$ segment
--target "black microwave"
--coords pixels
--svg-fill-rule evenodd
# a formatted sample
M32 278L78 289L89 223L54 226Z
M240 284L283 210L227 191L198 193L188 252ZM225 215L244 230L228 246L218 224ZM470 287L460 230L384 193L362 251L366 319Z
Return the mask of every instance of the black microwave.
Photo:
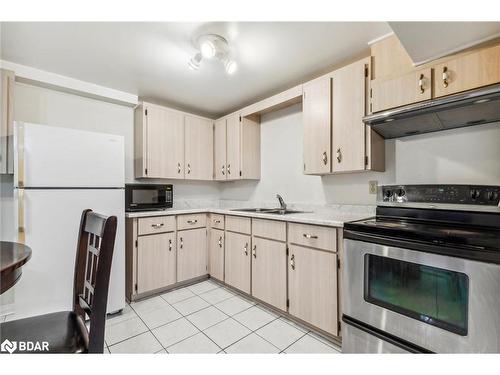
M127 212L155 210L164 210L173 206L173 185L147 184L125 184L125 208Z

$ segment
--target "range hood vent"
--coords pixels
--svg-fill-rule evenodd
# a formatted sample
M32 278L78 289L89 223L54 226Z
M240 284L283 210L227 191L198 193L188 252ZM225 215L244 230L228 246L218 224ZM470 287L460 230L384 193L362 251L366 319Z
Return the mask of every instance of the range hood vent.
M500 83L491 86L445 97L409 105L377 113L363 118L363 122L371 127L385 139L397 138L419 134L500 121Z

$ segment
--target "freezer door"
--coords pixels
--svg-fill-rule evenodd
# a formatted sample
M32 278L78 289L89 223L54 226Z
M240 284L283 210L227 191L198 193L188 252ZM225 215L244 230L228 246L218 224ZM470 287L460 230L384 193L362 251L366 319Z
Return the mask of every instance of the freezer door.
M117 228L108 299L108 313L117 311L125 307L125 262L124 239L124 191L120 189L95 189L85 190L70 189L66 190L24 190L23 200L25 236L25 244L32 248L32 257L24 267L20 281L15 286L14 319L52 312L72 309L73 277L79 225L82 211L89 208L100 214L117 216ZM17 201L19 197L19 188L13 192ZM20 206L16 201L16 207Z
M22 185L28 187L124 187L124 165L125 161L124 152L124 141L122 136L100 133L36 124L17 122L14 127L14 183L16 187Z

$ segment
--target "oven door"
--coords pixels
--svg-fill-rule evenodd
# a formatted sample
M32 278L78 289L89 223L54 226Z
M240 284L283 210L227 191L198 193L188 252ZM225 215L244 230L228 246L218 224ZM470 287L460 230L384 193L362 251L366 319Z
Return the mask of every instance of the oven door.
M500 266L493 264L405 249L402 241L402 247L394 247L368 242L345 239L344 314L370 327L430 351L440 353L467 353L500 352Z

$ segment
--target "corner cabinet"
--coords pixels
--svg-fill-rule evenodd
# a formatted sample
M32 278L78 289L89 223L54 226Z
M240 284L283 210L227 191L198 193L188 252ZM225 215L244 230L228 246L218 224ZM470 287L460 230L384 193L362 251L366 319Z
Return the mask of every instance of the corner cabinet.
M13 115L14 109L14 94L15 76L14 72L2 69L0 69L0 174L10 174L14 173L13 162L13 125L14 119Z
M323 175L334 173L356 172L368 170L375 171L385 171L385 145L383 139L363 123L362 119L369 111L370 58L365 58L303 85L303 102L304 174Z
M259 116L253 116L243 117L238 113L215 121L214 130L214 179L220 181L226 181L246 179L260 179L260 120Z

